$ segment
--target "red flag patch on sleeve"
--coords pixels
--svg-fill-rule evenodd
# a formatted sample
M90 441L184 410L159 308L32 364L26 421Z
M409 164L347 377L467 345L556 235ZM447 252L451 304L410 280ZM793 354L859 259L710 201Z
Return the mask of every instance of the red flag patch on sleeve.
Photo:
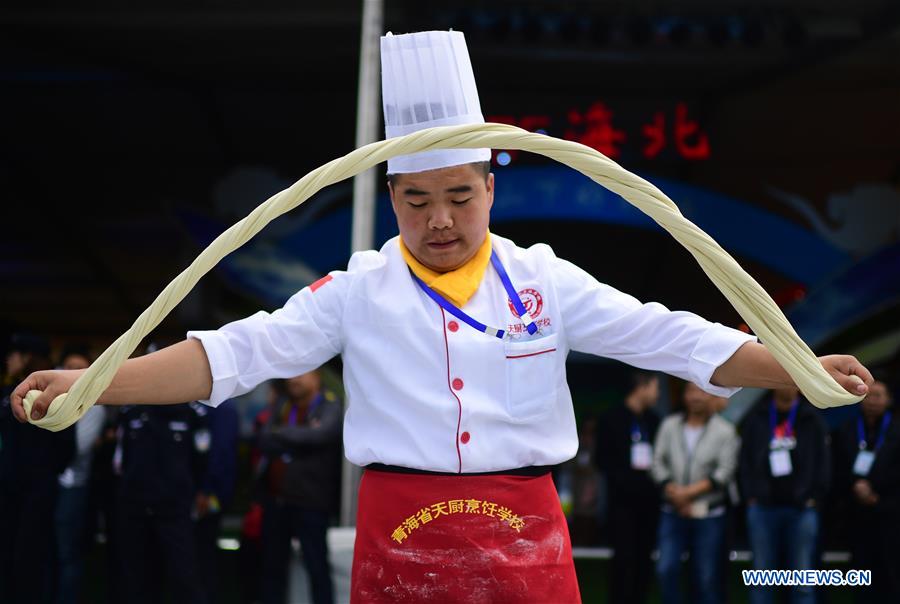
M333 279L331 275L327 275L312 283L309 287L313 293L321 287Z

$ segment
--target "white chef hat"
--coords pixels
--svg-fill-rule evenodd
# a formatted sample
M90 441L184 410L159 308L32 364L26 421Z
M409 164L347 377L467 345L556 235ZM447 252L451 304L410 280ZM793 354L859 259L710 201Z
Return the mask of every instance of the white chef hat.
M382 90L386 138L401 136L432 127L484 123L472 68L463 33L454 31L428 31L401 35L388 34L381 38ZM490 160L490 149L442 149L395 157L388 160L388 174L410 173Z

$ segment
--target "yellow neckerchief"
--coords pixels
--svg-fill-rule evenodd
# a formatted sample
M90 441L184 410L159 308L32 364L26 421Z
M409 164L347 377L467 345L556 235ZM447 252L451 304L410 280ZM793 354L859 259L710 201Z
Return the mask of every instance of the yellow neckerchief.
M490 234L487 233L483 243L475 255L459 268L445 273L439 273L424 266L416 259L400 238L400 249L404 259L415 275L430 287L438 292L459 308L463 307L479 287L490 259L492 250L490 240Z

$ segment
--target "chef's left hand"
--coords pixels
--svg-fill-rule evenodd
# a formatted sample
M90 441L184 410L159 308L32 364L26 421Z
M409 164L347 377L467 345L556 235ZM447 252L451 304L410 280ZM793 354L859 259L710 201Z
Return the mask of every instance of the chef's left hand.
M855 357L848 355L830 355L818 357L823 367L839 385L853 395L865 395L868 391L868 386L872 384L874 380L871 374Z

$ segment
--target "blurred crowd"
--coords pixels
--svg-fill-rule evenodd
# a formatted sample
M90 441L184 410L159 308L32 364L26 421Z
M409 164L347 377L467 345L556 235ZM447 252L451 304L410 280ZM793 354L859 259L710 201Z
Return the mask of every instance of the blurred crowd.
M299 544L313 603L335 601L326 534L335 521L340 499L342 403L315 372L267 384L267 400L253 417L251 436L242 436L233 400L214 408L196 402L172 406L93 406L76 425L55 433L15 421L9 410L9 393L30 372L53 368L84 369L93 361L87 346L69 345L53 360L47 339L20 333L9 343L0 399L0 603L135 602L213 602L223 594L221 539L224 515L240 519L237 576L228 578L229 589L239 585L242 602L285 603L293 541ZM850 550L851 568L872 570L872 587L853 590L859 602L900 601L900 467L900 422L893 417L891 388L880 375L862 403L831 432L821 414L794 389L773 390L746 413L737 427L721 415L728 401L683 383L672 412L662 420L655 411L661 387L657 374L634 371L623 402L580 422L580 448L576 457L554 473L575 546L610 545L609 602L644 603L656 579L663 602L726 602L728 554L740 544L752 552L753 567L760 569L819 569L824 542ZM100 566L102 593L85 582L87 559ZM788 593L790 602L815 602L815 589L797 586ZM750 588L751 603L773 602L777 596L772 588Z
M850 551L850 568L872 571L872 586L852 590L858 602L900 602L900 553L893 544L900 542L900 422L893 417L891 390L884 376L879 376L863 401L831 432L820 411L804 400L797 389L774 390L748 410L737 427L721 415L728 402L686 382L672 413L661 420L654 409L660 396L659 378L653 373L634 372L625 400L598 417L582 420L579 455L560 470L559 484L567 485L564 505L570 499L569 516L573 546L596 545L598 536L613 549L609 580L609 602L644 603L656 578L663 603L727 601L726 567L730 552L738 546L750 548L753 568L799 570L825 568L820 561L824 544ZM790 587L784 595L792 603L815 602L818 595L813 587ZM750 587L749 600L754 604L781 601L775 588ZM688 589L682 590L683 575L689 576Z
M195 402L178 405L93 406L75 425L55 433L16 421L10 410L10 392L31 372L55 368L84 369L93 361L87 346L69 345L54 359L47 339L19 333L9 342L0 400L0 602L58 604L83 602L152 603L167 601L200 604L219 600L225 590L239 586L241 601L285 604L288 594L288 570L293 540L298 541L315 603L334 602L325 533L339 507L342 407L338 396L323 387L318 372L268 383L268 402L255 416L251 438L240 437L239 415L232 400L214 408ZM238 577L223 575L223 556L219 546L225 513L240 519ZM92 560L95 585L87 585L88 560ZM238 476L248 476L238 491Z

